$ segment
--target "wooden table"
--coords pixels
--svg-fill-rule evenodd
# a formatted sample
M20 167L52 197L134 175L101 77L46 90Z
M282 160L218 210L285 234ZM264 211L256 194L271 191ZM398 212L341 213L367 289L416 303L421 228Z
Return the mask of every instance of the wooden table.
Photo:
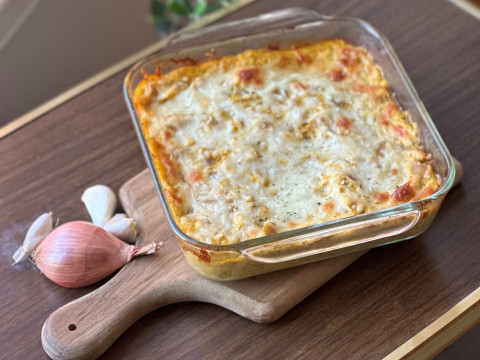
M366 19L389 38L451 152L463 162L466 170L463 182L449 193L432 227L424 234L413 240L375 249L364 256L276 322L269 325L259 325L214 305L195 303L175 304L149 314L135 324L103 355L102 359L141 359L178 358L199 359L330 358L377 359L391 354L393 359L407 353L428 354L449 342L451 337L465 330L480 318L480 194L479 188L480 126L480 25L478 20L446 1L430 0L395 1L299 0L293 3L279 0L258 0L228 15L222 21L243 18L292 5L312 8L324 14L347 15ZM41 345L40 332L43 322L56 309L96 287L75 290L58 287L27 267L11 267L11 255L21 242L30 223L42 212L50 211L63 222L89 218L79 199L82 191L93 184L104 183L117 190L123 183L146 167L121 93L123 70L0 140L0 244L1 252L0 341L1 357L7 359L47 359ZM34 67L25 71L40 71Z

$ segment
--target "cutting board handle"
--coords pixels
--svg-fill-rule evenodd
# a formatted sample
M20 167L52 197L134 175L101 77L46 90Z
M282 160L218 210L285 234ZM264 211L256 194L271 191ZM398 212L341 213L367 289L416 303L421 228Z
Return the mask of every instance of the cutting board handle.
M188 293L189 287L188 283L184 286L177 278L159 276L158 262L154 261L157 254L143 258L139 258L128 264L108 282L93 292L62 307L49 316L42 329L42 345L49 356L54 359L95 359L108 349L111 344L131 325L147 313L167 304L183 301L189 298ZM176 286L169 286L175 280ZM159 281L160 277L166 280Z

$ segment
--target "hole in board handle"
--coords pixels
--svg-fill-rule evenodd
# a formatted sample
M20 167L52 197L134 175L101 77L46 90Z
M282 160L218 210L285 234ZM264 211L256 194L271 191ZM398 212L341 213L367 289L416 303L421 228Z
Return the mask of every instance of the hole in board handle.
M75 324L71 324L68 326L68 330L71 331L75 331L77 327L76 326Z

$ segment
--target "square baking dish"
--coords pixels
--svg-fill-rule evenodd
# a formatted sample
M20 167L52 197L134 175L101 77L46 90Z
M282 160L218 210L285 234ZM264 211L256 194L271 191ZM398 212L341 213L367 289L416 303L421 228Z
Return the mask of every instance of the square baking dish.
M181 33L171 39L162 52L137 63L127 74L124 85L124 95L148 165L151 172L169 223L189 264L200 274L216 280L230 280L243 278L298 265L415 237L430 226L446 194L452 186L455 178L455 168L453 160L388 41L370 25L362 20L346 17L328 17L309 10L298 8L290 8L248 19ZM440 180L440 188L436 193L424 199L377 211L294 230L226 245L212 245L197 241L185 234L175 222L165 198L159 177L155 169L142 126L133 101L135 89L143 78L142 71L154 73L157 65L161 65L164 74L183 64L181 59L204 61L223 56L236 54L248 49L257 49L272 45L283 49L302 42L316 42L329 38L342 38L351 43L366 48L382 70L389 85L389 90L398 107L408 112L410 119L416 123L423 150L431 155L434 160L434 169Z

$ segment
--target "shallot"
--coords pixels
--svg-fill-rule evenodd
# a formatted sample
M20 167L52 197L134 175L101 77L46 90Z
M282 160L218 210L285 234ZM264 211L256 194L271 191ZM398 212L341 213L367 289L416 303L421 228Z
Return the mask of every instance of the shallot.
M47 278L61 286L73 288L81 287L93 284L106 277L123 266L135 257L141 255L150 254L156 251L163 243L153 243L140 247L127 244L96 225L87 222L75 221L60 226L48 235L38 246L30 256L35 264Z

